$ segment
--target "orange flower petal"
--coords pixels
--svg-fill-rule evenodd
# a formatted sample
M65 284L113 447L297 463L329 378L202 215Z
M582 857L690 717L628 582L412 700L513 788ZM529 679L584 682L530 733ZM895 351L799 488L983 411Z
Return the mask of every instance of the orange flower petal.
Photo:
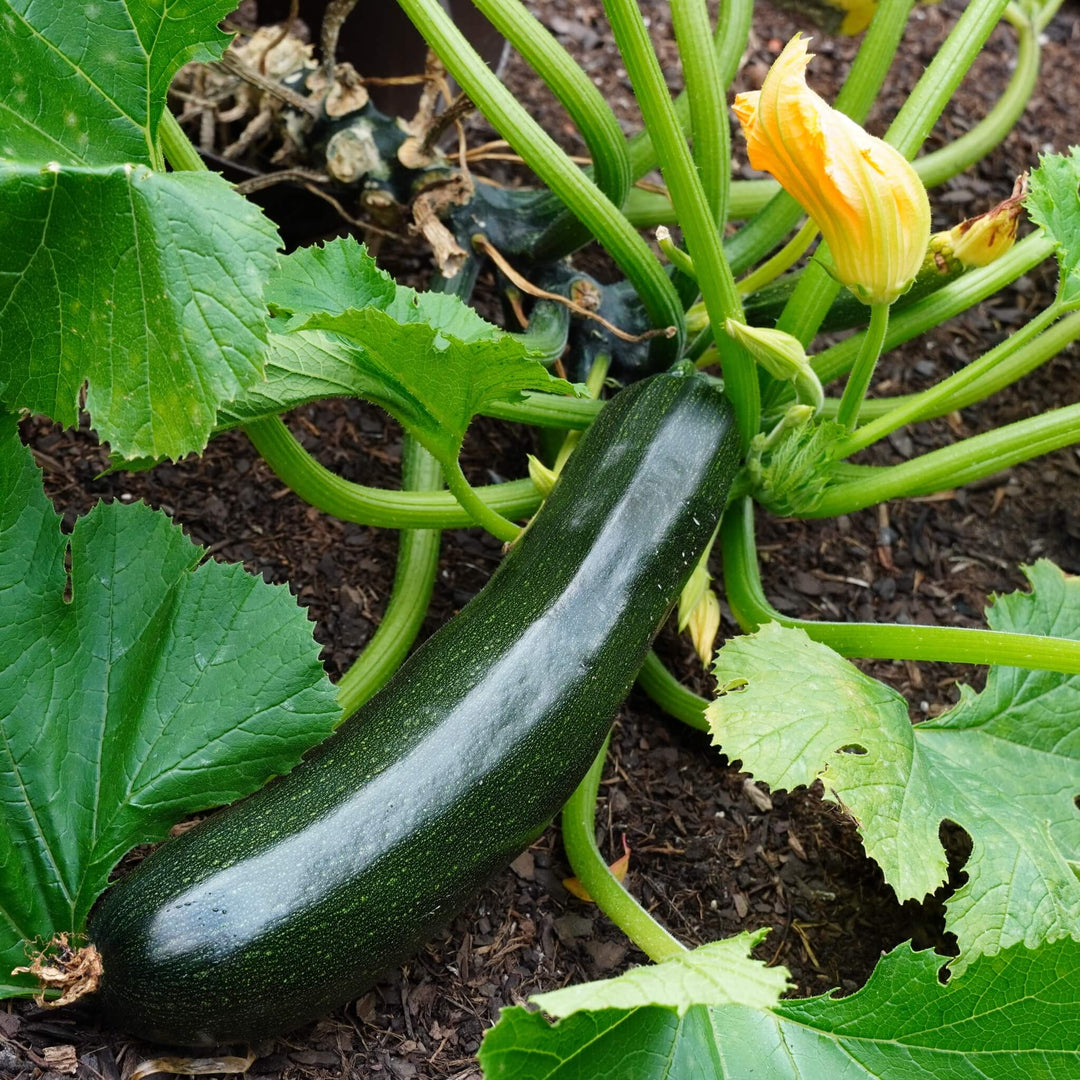
M837 277L868 303L891 302L909 286L923 260L929 236L930 211L925 189L911 165L897 150L866 132L861 126L831 107L806 85L805 72L812 55L807 52L807 40L796 34L773 64L760 91L738 95L733 108L746 137L750 163L754 168L770 172L803 207L821 231L833 255Z

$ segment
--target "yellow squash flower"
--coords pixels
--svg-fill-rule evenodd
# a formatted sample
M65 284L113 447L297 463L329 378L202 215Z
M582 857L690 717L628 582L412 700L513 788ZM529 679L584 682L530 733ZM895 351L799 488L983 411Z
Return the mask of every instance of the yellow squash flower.
M770 172L811 216L830 248L837 277L867 304L891 303L909 287L925 257L930 233L930 208L925 188L911 165L900 153L833 108L807 86L804 73L812 55L807 52L808 40L796 34L773 64L760 91L738 95L733 106L747 140L750 163L754 168Z

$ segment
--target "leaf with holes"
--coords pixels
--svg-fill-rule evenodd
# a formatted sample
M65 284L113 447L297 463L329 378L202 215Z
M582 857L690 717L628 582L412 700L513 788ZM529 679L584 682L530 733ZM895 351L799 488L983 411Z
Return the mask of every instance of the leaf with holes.
M0 336L0 400L11 410L30 409L69 426L77 422L79 394L86 381L86 407L99 434L120 457L176 457L205 447L221 405L261 379L266 339L263 281L277 262L277 232L256 206L237 195L225 181L211 173L156 173L142 166L79 168L0 165Z
M734 1002L710 1007L703 1003L685 1010L644 1003L635 1008L605 1007L583 1012L572 998L558 999L574 988L531 999L559 1022L520 1007L504 1008L495 1027L486 1033L479 1054L485 1080L592 1080L599 1076L643 1080L906 1080L917 1077L939 1080L1005 1080L1037 1076L1044 1080L1073 1080L1080 1072L1076 1033L1080 1026L1080 945L1065 940L1030 951L1018 945L994 957L981 957L964 976L942 986L936 975L943 959L928 951L915 953L904 943L883 958L862 990L840 999L827 995L801 1000Z
M745 769L774 788L794 788L822 778L827 797L842 804L855 817L867 851L901 899L921 899L946 879L946 858L938 838L942 821L956 822L972 836L973 850L964 869L968 880L947 903L946 927L956 934L962 953L953 966L960 972L977 957L1023 943L1030 947L1064 938L1080 939L1080 813L1075 802L1080 786L1080 676L993 666L982 694L964 686L959 704L941 717L912 726L904 699L801 631L768 624L757 633L732 640L718 654L715 670L720 685L746 683L718 698L707 710L715 741ZM993 629L1080 638L1080 579L1066 577L1054 564L1042 561L1025 570L1034 589L997 598L987 612Z
M80 931L114 864L134 845L163 839L171 825L190 813L236 800L292 767L306 749L325 738L340 718L333 689L320 665L310 623L285 586L271 586L235 567L208 560L165 515L141 505L98 505L65 537L28 450L20 445L14 418L0 415L0 997L32 992L27 980L10 975L34 946L58 931Z

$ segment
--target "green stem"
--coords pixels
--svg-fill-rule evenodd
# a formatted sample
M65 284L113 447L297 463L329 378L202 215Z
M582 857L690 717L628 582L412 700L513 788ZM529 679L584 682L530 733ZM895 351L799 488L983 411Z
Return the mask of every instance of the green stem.
M611 354L601 353L595 359L588 375L586 385L591 399L599 401L611 363ZM555 459L552 468L555 474L559 475L579 442L582 433L579 429L567 432Z
M927 495L957 487L992 475L1019 463L1080 441L1080 404L1074 404L1000 427L891 467L860 469L856 478L829 488L813 511L801 516L819 518L849 513L894 498Z
M699 731L708 732L709 726L704 714L707 701L681 684L663 663L656 653L651 651L638 675L637 684L655 704L676 719Z
M677 333L673 338L655 337L653 347L674 361L684 345L683 309L677 293L659 261L615 205L568 158L471 47L438 0L399 0L400 6L472 100L539 178L561 199L603 245L638 292L655 327L676 326Z
M443 529L469 527L475 523L473 516L448 492L393 491L359 485L336 475L316 461L291 434L280 418L272 417L244 425L244 430L255 447L273 471L297 496L313 506L342 520L375 527ZM493 511L514 518L526 517L535 512L542 500L531 480L525 479L470 490Z
M913 405L918 410L911 420L918 421L931 419L969 406L988 397L1020 379L1056 355L1073 342L1080 338L1080 313L1075 313L1062 320L1010 355L1003 357L996 366L987 371L962 390L955 390L945 399L928 406L925 396L931 391L914 394L871 400L865 403L861 416L874 419L892 414L894 410ZM824 415L834 415L835 400L826 399ZM855 434L857 438L866 429L859 429Z
M937 416L955 409L958 396L986 375L997 370L1006 360L1027 349L1044 329L1051 325L1059 316L1061 308L1056 302L1026 324L1019 332L1008 337L982 356L966 365L963 369L921 393L912 395L886 413L855 431L836 450L837 457L847 457L883 438L900 427L928 416Z
M517 0L475 0L475 5L536 71L565 108L584 139L593 162L593 178L596 185L615 206L621 206L631 186L630 166L625 138L614 114L593 82L541 23ZM589 240L589 232L571 217L568 222L556 223L539 243L537 258L562 255Z
M526 391L521 400L516 402L488 402L481 411L482 415L543 428L570 429L585 429L591 424L602 407L604 403L583 398L559 396L545 393Z
M933 187L962 172L981 159L1002 141L1023 114L1037 81L1041 55L1038 32L1029 25L1018 26L1016 66L1008 84L989 113L969 131L939 149L916 160L913 164L927 188Z
M727 89L734 79L747 44L753 16L753 0L721 0L713 42L720 86ZM632 177L636 181L656 167L658 162L652 135L647 127L629 142L628 147ZM674 106L678 122L684 133L689 133L691 122L691 102L688 90L684 90L675 99ZM745 211L737 214L733 207L730 212L737 217L746 216ZM673 216L670 220L654 222L670 224L677 223ZM763 185L769 181L759 181Z
M805 252L817 236L819 231L816 225L811 219L807 219L799 230L783 248L753 271L737 282L738 291L745 296L753 293L767 285L791 267Z
M843 393L836 421L850 429L854 428L874 370L881 354L888 326L889 308L888 303L876 303L870 306L870 320L850 376Z
M1030 235L988 266L972 270L891 318L884 344L884 351L893 348L956 315L991 295L1024 274L1053 253L1055 245L1040 231ZM866 336L865 330L812 357L812 365L824 384L850 370Z
M663 224L671 226L678 223L674 208L666 191L657 191L636 187L631 189L622 208L624 214L636 228L644 229ZM778 190L778 185L772 180L732 181L727 212L728 220L740 220L749 217L761 209Z
M488 504L469 483L461 468L460 462L456 457L451 465L444 464L444 477L450 491L461 505L471 516L476 524L480 525L497 538L505 542L512 542L520 535L521 527L491 508Z
M742 308L731 270L724 256L715 221L682 131L666 84L636 0L605 0L605 8L646 124L651 133L701 287L703 298L713 326L721 326L728 317L742 319ZM760 401L757 374L751 358L733 343L724 353L724 377L745 445L757 433L760 421ZM718 78L712 49L689 48L686 57L688 84L715 85ZM701 4L704 0L677 0L684 4Z
M870 623L839 623L788 618L771 606L765 595L759 575L754 537L752 502L745 498L728 506L720 531L726 599L737 622L745 632L753 632L768 621L805 631L810 637L849 657L1004 665L1029 669L1080 673L1080 641L998 631L919 625L893 625Z
M337 697L344 716L349 716L374 694L401 664L419 633L429 605L437 572L441 535L438 530L404 529L400 532L397 564L391 594L379 625L360 655L342 676L337 685ZM442 470L435 458L413 438L405 436L402 446L402 482L404 490L437 491L442 487Z
M730 127L727 117L725 90L712 40L712 29L704 0L671 0L672 24L684 71L685 88L690 101L692 156L698 172L705 199L712 211L714 226L726 220L731 180L731 164Z
M922 145L994 28L1001 18L1009 0L971 0L900 110L885 136L886 140L910 160Z
M585 777L565 805L562 812L562 837L567 856L574 874L600 908L653 962L660 963L686 951L684 946L653 918L630 894L614 876L600 853L595 840L595 807L609 742L609 735Z
M209 171L202 158L181 127L174 115L166 108L162 114L158 132L162 148L170 166L176 171Z

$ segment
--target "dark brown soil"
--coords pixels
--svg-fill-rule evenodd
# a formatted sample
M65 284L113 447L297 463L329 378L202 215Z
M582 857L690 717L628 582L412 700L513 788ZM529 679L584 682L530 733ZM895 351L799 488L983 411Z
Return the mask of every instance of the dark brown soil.
M757 955L792 970L797 995L858 988L882 951L913 935L918 944L942 945L940 912L932 905L899 904L864 855L851 822L812 792L762 796L698 734L669 719L635 691L618 721L597 818L602 849L616 858L625 836L633 850L628 887L687 944L695 944L765 924L774 928ZM595 908L569 897L561 881L570 872L553 828L416 957L335 1016L259 1048L250 1076L283 1080L378 1077L474 1079L476 1047L502 1006L522 1002L532 992L614 974L644 959ZM778 609L806 617L977 625L988 595L1023 585L1018 565L1045 555L1073 574L1080 572L1080 458L1068 449L938 499L903 502L825 522L758 520L765 587ZM393 533L341 523L303 505L272 475L240 433L217 438L199 461L95 479L107 462L91 433L63 432L34 420L23 428L45 470L47 489L70 522L99 499L144 500L167 511L219 559L240 562L272 582L288 581L316 624L328 670L336 678L377 626L393 574L397 538ZM1033 165L1038 152L1077 142L1080 90L1075 68L1080 42L1080 9L1069 0L1046 33L1042 78L1022 124L978 167L933 193L938 228L1005 198L1017 173ZM1006 336L1050 300L1055 271L1046 265L974 312L890 355L878 373L878 390L902 394L937 380ZM73 1043L79 1056L78 1077L117 1080L154 1049L96 1027L89 1013L45 1013L20 1003L0 1012L0 1078L24 1080L50 1075L43 1048ZM359 402L332 402L299 410L290 426L324 463L349 479L390 487L398 483L399 431L380 411ZM898 432L871 460L894 461L1080 397L1075 345L1015 388L957 417ZM629 85L597 3L548 0L533 5L579 58L631 131L638 124ZM482 586L499 559L498 543L471 530L447 534L425 635L446 620ZM930 140L936 147L970 127L995 102L1013 60L1012 32L999 27ZM963 4L916 7L888 90L868 125L880 133L940 44ZM908 695L915 717L934 715L956 699L958 681L979 682L979 671L944 664L874 663L866 667ZM480 420L469 433L467 469L480 483L522 475L532 435L509 425ZM755 87L797 23L765 6L759 14L738 86ZM504 79L566 146L581 149L561 112L519 61L511 60ZM857 43L817 36L811 82L831 98ZM647 0L645 7L672 88L681 80L665 3ZM707 694L709 682L686 644L668 631L659 646L681 678ZM382 257L392 272L416 278L425 257L383 246ZM725 608L724 633L737 631Z

